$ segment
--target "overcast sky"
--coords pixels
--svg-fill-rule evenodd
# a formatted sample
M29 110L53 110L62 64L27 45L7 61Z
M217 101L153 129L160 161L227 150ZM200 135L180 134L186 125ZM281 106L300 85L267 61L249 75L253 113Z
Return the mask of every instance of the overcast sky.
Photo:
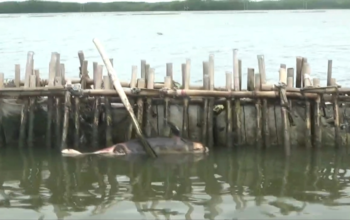
M45 0L48 1L52 1L69 2L78 2L82 3L89 2L116 2L121 1L126 2L124 1L133 2L161 2L178 1L185 1L183 0ZM0 0L0 2L5 2L9 0L7 0ZM249 0L252 1L262 1L260 0ZM26 1L24 0L16 0L19 1Z

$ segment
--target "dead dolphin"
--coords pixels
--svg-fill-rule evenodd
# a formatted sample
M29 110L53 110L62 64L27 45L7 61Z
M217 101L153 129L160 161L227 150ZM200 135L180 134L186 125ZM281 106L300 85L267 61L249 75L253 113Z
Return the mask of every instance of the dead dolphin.
M180 137L180 131L175 125L168 121L168 126L170 126L173 136L172 138L166 137L158 137L146 138L148 142L153 149L158 155L167 154L179 154L188 153L192 154L199 153L206 153L210 150L202 144L198 142L194 142ZM107 155L115 155L120 156L124 155L141 154L146 154L141 144L138 140L134 139L126 142L116 144L116 145L93 152L85 153L72 149L64 149L61 151L63 156L92 155L90 154Z

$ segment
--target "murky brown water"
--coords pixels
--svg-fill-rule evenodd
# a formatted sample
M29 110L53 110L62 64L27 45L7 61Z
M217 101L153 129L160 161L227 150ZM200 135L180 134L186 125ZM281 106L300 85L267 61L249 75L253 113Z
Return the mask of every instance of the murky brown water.
M0 205L1 219L153 219L265 219L269 218L288 219L349 219L350 194L349 155L344 153L338 154L331 150L314 153L304 150L294 150L292 156L288 161L281 152L274 152L270 150L265 153L249 151L231 152L224 151L212 153L207 157L177 157L160 158L156 160L141 158L126 161L119 158L105 158L94 156L79 158L63 158L58 154L36 151L32 152L26 151L21 154L17 151L1 151L0 170Z
M349 58L350 42L350 14L348 10L319 10L300 13L293 11L267 11L258 13L236 12L183 12L164 15L139 15L140 13L88 13L42 14L0 15L0 72L4 72L6 77L14 78L14 64L20 63L24 72L27 53L30 49L35 52L35 67L39 69L43 78L47 78L51 52L55 51L60 52L62 61L66 66L67 76L78 77L78 50L83 50L89 62L89 69L92 73L92 62L97 61L103 63L92 41L93 37L98 37L104 44L109 55L114 58L117 73L125 80L131 80L131 65L140 65L140 59L146 59L155 70L156 81L164 81L166 62L173 62L176 80L181 82L181 65L187 58L191 58L191 83L202 83L202 62L208 59L210 53L215 54L215 82L217 86L225 85L225 71L232 71L232 48L238 48L243 67L243 86L246 87L246 72L248 67L257 68L257 54L264 54L266 58L267 80L275 83L278 78L278 69L281 63L285 63L289 67L295 67L295 56L306 56L311 66L312 76L321 78L321 83L326 83L327 59L333 59L333 75L341 84L350 86L347 73L350 72Z

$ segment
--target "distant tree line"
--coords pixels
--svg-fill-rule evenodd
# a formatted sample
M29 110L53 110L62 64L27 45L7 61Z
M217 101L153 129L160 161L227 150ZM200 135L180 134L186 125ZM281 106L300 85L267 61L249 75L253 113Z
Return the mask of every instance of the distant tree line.
M151 3L139 2L123 2L101 3L87 3L83 4L79 3L63 2L53 2L30 0L31 1L17 2L0 2L0 13L52 13L75 12L115 12L138 11L184 11L182 10L197 11L224 10L282 10L305 9L350 9L350 0L298 0L262 1L256 2L245 0L230 0L226 1L214 0L194 0L165 2Z

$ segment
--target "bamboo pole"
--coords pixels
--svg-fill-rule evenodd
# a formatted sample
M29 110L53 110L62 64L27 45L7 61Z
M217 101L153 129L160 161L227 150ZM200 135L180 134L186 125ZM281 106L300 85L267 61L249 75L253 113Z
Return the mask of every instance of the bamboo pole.
M190 96L191 98L200 97L206 97L208 98L215 97L224 99L229 96L233 98L278 98L278 91L276 90L253 92L255 91L232 91L230 92L226 91L204 90L196 90L192 89L188 90L182 89L171 90L155 89L151 90L145 89L141 89L137 92L130 88L123 88L124 93L129 96L138 97L152 97L156 98L161 95L165 95L171 97L175 96L178 97L183 97ZM59 96L64 97L65 93L65 88L61 86L54 88L44 87L30 88L26 89L22 88L12 88L0 89L0 97L8 97L6 98L14 97L19 98L39 96ZM332 100L330 95L326 93L333 93L338 89L331 87L326 88L314 88L305 90L303 95L300 91L287 91L286 94L288 98L297 99L304 99L305 97L309 99L316 99L318 94L324 94L325 100L326 101ZM100 96L119 97L115 90L111 89L87 89L79 91L82 97L92 96ZM339 94L350 94L347 88L338 88ZM350 99L350 96L339 96L339 100L346 100Z
M260 91L274 91L276 90L273 85L274 84L263 84L262 86L262 90ZM190 83L189 89L194 90L205 90L202 85L191 85ZM155 82L154 85L154 89L163 89L164 87L164 83L162 82ZM350 89L348 88L340 88L339 90L339 94L350 94ZM300 88L290 87L291 88L287 87L287 92L300 92L301 90ZM223 86L217 86L219 87L214 87L214 91L227 91L225 87ZM46 86L49 80L45 79L41 79L39 85L42 86ZM121 84L124 89L126 88L130 88L130 82L121 82ZM80 82L80 80L76 79L73 79L69 81L73 84L81 83ZM88 87L94 84L93 79L88 79L87 82ZM23 88L24 82L25 81L20 81L20 88ZM322 93L327 93L329 89L333 89L334 88L330 87L326 89L328 90L326 91L322 91ZM10 85L10 84L5 88L8 89L15 88ZM287 68L289 69L293 69L294 72L294 68ZM65 80L62 81L65 82Z
M104 49L98 39L95 38L93 41L101 56L108 70L109 75L113 82L114 86L122 100L123 103L128 111L136 129L137 134L141 141L142 145L149 156L156 158L157 156L156 154L147 141L143 136L142 131L139 126L138 124L132 108L129 102L127 97L124 92L117 76L113 67L112 67Z

